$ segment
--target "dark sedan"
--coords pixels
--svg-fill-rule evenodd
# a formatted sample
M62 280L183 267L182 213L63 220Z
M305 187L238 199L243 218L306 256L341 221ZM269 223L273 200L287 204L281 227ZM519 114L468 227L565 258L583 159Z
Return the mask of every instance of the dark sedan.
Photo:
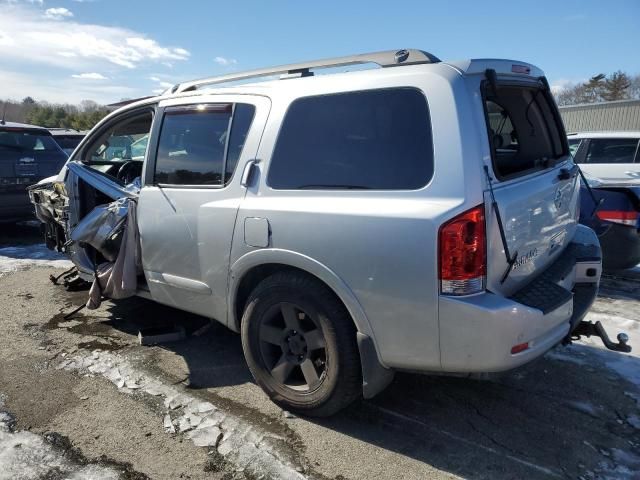
M44 178L58 174L61 168L67 160L67 156L54 140L50 132L43 128L23 124L1 121L0 126L0 221L4 222L28 219L34 217L33 210L26 188Z

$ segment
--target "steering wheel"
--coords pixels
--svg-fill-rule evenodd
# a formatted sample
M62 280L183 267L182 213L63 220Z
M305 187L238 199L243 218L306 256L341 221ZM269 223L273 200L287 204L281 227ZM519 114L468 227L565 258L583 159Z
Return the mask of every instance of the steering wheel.
M123 163L119 168L116 174L116 178L126 184L132 183L136 177L140 176L140 163L142 163L138 161L130 160Z

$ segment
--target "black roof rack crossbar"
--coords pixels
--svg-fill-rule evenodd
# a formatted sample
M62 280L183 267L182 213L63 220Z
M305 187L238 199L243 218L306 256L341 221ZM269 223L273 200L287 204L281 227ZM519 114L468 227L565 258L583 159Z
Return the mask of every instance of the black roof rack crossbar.
M180 83L171 88L170 93L178 93L192 91L204 86L276 75L280 74L309 76L311 69L331 68L370 63L378 65L383 68L407 65L434 63L441 62L438 58L425 51L413 49L402 49L377 52L318 60L252 70Z

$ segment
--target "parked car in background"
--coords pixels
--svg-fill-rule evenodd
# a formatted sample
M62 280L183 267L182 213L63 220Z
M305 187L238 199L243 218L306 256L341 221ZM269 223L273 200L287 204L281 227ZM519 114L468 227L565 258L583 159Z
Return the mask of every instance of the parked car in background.
M32 200L56 247L66 249L84 279L95 282L97 297L108 294L100 282L115 272L123 277L106 283L108 289L134 285L130 293L215 319L241 334L245 357L256 382L282 408L312 415L330 415L360 396L371 397L388 385L396 369L469 375L508 370L535 359L576 332L597 294L601 270L600 247L594 231L578 223L579 182L558 111L543 71L532 65L508 60L474 60L444 62L421 50L397 50L276 67L178 84L164 95L128 105L104 118L80 144L57 179L31 187ZM377 64L380 68L315 76L313 71L356 64ZM281 75L281 79L227 87L223 83Z
M85 131L79 131L74 129L56 128L50 128L49 130L58 144L65 153L69 156L85 136L87 132Z
M67 156L53 139L51 133L46 129L24 124L2 121L0 125L0 221L12 221L33 218L33 208L29 201L29 197L26 188L42 179L58 173L66 161Z
M603 253L603 267L609 270L619 270L632 268L640 263L640 132L609 132L573 133L568 135L568 142L575 161L582 169L596 198L596 203L586 187L582 185L580 222L593 228L598 232Z

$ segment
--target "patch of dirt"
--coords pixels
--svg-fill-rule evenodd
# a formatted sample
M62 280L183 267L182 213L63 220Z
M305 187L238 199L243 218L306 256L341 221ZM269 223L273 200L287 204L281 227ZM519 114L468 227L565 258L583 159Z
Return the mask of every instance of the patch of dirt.
M49 432L44 434L44 438L48 443L62 454L65 458L78 465L83 466L91 464L113 469L119 471L121 480L150 480L150 477L142 473L135 471L131 463L125 462L118 462L104 455L93 461L89 461L80 450L73 445L69 438L56 432ZM56 478L48 476L47 480Z

